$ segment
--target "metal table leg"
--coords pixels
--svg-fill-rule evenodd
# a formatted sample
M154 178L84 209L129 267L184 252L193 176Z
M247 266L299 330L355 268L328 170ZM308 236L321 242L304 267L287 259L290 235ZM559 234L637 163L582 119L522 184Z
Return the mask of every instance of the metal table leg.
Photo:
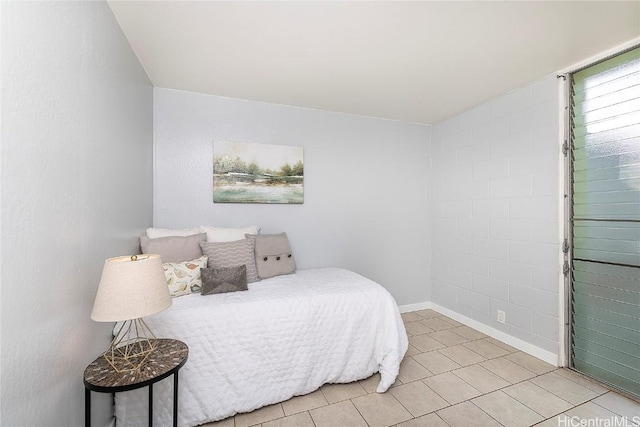
M178 372L177 370L174 374L174 391L173 412L173 427L177 427L178 397Z
M153 427L153 384L149 384L149 404L148 423L149 427Z
M90 427L91 425L91 392L92 391L87 388L85 388L85 427Z

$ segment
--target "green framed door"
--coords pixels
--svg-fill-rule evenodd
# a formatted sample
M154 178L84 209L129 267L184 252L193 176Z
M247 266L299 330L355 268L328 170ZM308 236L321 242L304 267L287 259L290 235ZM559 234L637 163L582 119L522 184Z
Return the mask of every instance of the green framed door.
M570 366L576 370L635 396L640 396L640 47L570 74L569 143L571 178L570 241Z

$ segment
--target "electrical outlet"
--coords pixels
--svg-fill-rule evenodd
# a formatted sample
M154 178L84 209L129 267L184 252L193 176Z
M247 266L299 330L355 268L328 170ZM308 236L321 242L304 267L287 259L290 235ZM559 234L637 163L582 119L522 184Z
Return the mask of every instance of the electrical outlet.
M501 310L497 310L497 321L502 324L505 324L506 322L506 314L505 312Z

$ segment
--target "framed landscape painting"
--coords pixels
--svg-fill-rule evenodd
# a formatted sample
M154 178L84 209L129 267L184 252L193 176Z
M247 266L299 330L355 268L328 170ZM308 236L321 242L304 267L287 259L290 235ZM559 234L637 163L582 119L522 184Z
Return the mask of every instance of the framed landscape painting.
M256 203L279 204L302 204L304 200L304 175L303 148L291 146L238 142L217 141L213 142L213 203Z

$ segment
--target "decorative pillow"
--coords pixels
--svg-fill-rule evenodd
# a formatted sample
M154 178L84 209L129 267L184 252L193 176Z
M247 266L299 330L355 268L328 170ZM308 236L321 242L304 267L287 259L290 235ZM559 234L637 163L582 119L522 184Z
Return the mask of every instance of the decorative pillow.
M190 261L175 263L163 263L163 268L171 296L174 297L185 295L194 292L199 292L202 286L201 273L201 269L205 268L207 264L207 256L202 256L198 258Z
M169 229L157 228L147 228L146 233L147 237L152 239L164 237L175 236L186 236L198 234L202 231L197 227L192 227L190 228Z
M245 264L240 266L224 268L206 268L202 269L202 288L201 295L206 295L231 292L242 291L248 290L247 283L246 268Z
M234 228L203 226L200 227L200 233L207 233L207 242L224 242L242 240L245 238L245 234L257 235L260 231L260 227L256 225L251 225L246 227Z
M200 245L204 255L208 256L208 268L219 268L236 267L242 265L246 265L246 274L248 283L256 282L260 280L257 273L255 261L254 248L254 241L249 239L227 242L201 242Z
M257 273L260 279L264 279L281 275L291 274L295 272L295 262L286 233L266 235L246 235L247 239L255 241L255 253Z
M151 239L146 236L140 236L140 245L143 254L159 254L163 262L181 262L195 259L202 256L202 251L198 242L206 241L206 233L198 234L184 237L180 236L173 236Z

